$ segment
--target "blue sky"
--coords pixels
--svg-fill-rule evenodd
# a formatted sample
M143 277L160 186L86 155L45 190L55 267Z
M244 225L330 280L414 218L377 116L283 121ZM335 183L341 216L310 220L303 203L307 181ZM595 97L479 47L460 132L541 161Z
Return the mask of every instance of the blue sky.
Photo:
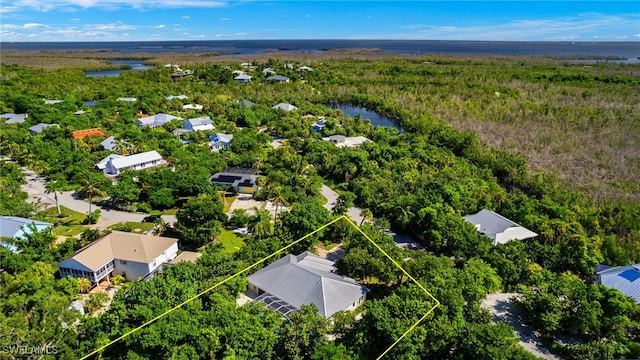
M137 0L3 0L0 4L0 41L132 41L157 40L324 39L400 39L445 40L592 41L640 41L640 1L429 1L293 1Z

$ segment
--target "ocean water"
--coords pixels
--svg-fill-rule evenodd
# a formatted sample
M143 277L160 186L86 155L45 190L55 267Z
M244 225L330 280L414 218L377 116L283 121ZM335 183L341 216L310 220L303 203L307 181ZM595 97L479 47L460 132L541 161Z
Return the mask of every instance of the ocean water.
M408 54L476 54L560 56L592 58L616 57L624 58L631 62L640 62L640 42L536 42L492 41L451 41L429 40L217 40L213 41L163 41L141 42L0 42L0 49L7 50L79 50L112 51L125 53L208 52L226 54L256 54L272 52L321 52L330 49L343 49L354 48L379 49L387 53Z

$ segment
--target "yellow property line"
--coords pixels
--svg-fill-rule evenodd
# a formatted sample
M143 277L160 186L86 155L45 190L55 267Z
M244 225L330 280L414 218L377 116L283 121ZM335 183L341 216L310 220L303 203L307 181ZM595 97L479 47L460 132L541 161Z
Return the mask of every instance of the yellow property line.
M205 294L226 283L231 280L248 271L267 260L277 255L283 251L295 245L340 220L345 219L354 227L391 261L397 267L410 279L426 293L429 297L435 301L436 305L431 309L421 318L415 323L382 354L377 359L381 358L386 354L401 340L410 332L440 304L427 290L410 275L392 258L376 243L370 238L354 223L345 215L343 215L316 229L316 230L285 246L266 257L249 266L244 269L191 297L179 304L126 333L104 345L99 347L90 353L79 359L83 360L101 351L160 319L161 318L191 302Z

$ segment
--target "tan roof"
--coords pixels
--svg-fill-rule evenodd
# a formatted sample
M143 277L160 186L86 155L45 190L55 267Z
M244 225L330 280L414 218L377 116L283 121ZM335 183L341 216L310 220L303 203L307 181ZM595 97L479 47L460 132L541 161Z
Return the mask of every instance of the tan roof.
M113 231L112 233L100 239L76 253L72 258L95 272L110 261L116 259L144 263L149 263L172 245L178 241L177 239L117 231Z
M183 261L196 262L197 259L202 256L202 254L197 252L185 251L183 251L175 258L170 262L174 263L183 262Z

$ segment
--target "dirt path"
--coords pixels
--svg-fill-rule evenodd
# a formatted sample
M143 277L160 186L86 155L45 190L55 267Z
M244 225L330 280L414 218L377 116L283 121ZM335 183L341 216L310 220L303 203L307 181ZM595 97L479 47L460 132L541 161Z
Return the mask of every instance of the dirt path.
M516 293L505 293L499 292L490 294L481 302L481 307L488 309L494 317L494 322L503 322L513 327L516 335L519 339L520 345L533 355L543 359L547 359L560 360L561 358L549 352L542 344L540 337L534 330L523 323L519 316L519 312L510 299L520 295Z

